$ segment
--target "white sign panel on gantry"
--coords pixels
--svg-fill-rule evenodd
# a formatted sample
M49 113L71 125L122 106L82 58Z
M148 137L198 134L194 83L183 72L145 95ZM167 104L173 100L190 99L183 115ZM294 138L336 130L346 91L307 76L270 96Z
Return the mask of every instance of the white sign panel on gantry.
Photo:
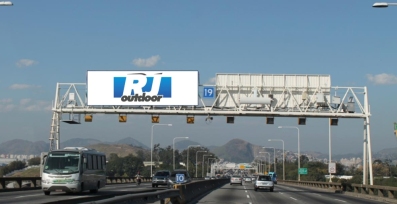
M198 71L87 71L87 105L93 106L100 105L119 105L126 106L143 105L147 106L176 105L198 105L198 88L199 80Z
M308 75L286 74L240 74L226 73L222 74L218 73L216 76L216 92L218 97L217 106L228 107L235 107L245 103L243 101L254 101L251 103L256 103L255 101L271 104L273 106L277 106L280 108L291 108L295 107L303 102L316 101L316 104L320 104L326 101L330 101L331 79L330 75ZM322 98L315 98L321 93ZM313 104L305 104L309 106Z

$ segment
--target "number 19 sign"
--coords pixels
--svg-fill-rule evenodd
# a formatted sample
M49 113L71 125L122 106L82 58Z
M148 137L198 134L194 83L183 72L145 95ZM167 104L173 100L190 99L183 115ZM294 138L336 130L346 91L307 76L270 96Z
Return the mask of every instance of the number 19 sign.
M204 87L204 93L203 97L206 98L213 98L215 93L214 88L215 87Z

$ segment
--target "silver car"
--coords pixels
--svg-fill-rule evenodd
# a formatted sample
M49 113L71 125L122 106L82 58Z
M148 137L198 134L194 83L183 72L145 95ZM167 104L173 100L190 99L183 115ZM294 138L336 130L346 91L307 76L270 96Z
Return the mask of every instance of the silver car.
M274 183L271 177L267 175L259 175L256 179L254 183L254 190L257 191L259 189L269 189L271 193L274 189Z
M232 176L230 180L230 185L234 184L238 184L242 185L242 177L240 176Z

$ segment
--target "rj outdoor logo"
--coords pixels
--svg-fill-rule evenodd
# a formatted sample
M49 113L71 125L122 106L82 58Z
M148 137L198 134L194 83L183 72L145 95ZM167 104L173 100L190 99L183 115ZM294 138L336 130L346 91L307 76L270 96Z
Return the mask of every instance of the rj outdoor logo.
M162 73L157 73L152 76L148 76L144 73L131 73L124 77L114 77L114 98L121 98L121 102L159 102L163 98L171 98L172 94L171 83L173 78L162 76Z

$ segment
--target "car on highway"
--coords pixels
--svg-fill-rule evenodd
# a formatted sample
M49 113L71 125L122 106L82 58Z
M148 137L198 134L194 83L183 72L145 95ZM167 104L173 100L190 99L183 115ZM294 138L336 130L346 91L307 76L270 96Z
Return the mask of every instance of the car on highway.
M152 187L158 187L159 185L163 185L167 186L168 185L168 181L171 174L172 173L168 170L158 170L154 175L152 179Z
M269 189L271 193L274 189L274 183L271 176L267 175L258 175L254 183L254 190L257 191L259 189Z
M190 183L191 182L191 178L188 172L184 169L177 169L173 171L172 171L170 176L168 180L168 183L169 185L180 184ZM177 175L179 174L183 174L183 180L181 181L177 181Z
M212 178L208 176L207 177L206 175L205 180L210 180Z
M252 182L252 178L250 177L245 177L244 180L244 182Z
M234 184L238 184L242 185L242 177L238 175L233 175L230 179L230 185Z

